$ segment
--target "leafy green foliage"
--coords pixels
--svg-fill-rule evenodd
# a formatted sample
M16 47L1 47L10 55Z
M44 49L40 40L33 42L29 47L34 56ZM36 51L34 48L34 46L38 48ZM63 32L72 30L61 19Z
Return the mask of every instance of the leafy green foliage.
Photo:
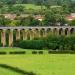
M10 25L8 24L12 21L8 19L7 19L3 16L1 14L0 19L0 26L5 26Z
M40 21L30 16L27 17L19 18L18 19L18 20L16 24L19 26L19 25L24 26L36 26L40 24Z
M61 36L51 36L45 39L37 40L30 40L20 41L17 43L18 47L20 47L26 49L44 49L45 48L54 50L58 49L59 50L75 50L75 46L74 48L75 44L75 36L70 36L72 37L67 36L69 37ZM15 42L15 44L16 44L16 43Z
M45 19L43 21L45 26L46 25L57 25L57 23L60 23L60 25L64 25L66 22L67 24L67 22L64 16L66 15L63 13L65 11L61 8L63 7L52 7L51 9L46 11L45 15Z
M71 26L75 26L75 20L72 20L70 23Z
M29 40L25 41L20 41L19 43L19 47L26 49L43 49L45 46L44 42L42 41L44 40Z

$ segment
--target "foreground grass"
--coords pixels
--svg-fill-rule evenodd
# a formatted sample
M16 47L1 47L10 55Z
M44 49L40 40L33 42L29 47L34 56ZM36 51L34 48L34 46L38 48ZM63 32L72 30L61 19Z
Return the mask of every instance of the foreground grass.
M15 67L17 67L23 70L31 72L29 71L31 71L37 74L38 75L75 75L75 54L49 54L45 53L41 55L37 54L36 55L32 54L28 53L30 54L20 55L8 55L10 54L6 55L0 55L0 64L5 64ZM1 68L0 68L0 74L3 75L21 75L17 73L15 73L14 72ZM9 50L7 51L14 50L24 50L22 49L21 49L17 48L19 49L15 48L0 48L1 51L6 50L6 51Z

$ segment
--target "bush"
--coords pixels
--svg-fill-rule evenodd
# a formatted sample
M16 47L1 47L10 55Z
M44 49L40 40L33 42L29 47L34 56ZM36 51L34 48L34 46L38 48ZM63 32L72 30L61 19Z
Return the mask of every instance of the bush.
M0 55L6 55L8 53L4 52L0 52Z
M33 40L27 40L21 41L17 41L14 46L26 49L40 49L38 50L42 49L46 49L57 50L61 50L59 51L64 50L71 50L75 51L75 36L67 36L69 37L61 36L63 37L59 36L51 36L49 37L44 39L43 37L43 39Z
M43 49L45 46L45 42L44 44L43 40L28 40L24 41L20 41L19 43L19 47L26 49Z
M40 51L37 53L42 54L43 54L43 51Z
M51 50L47 52L50 54L75 54L75 51L69 50L54 50L56 51Z
M57 50L55 49L64 50L75 50L74 47L75 41L75 37L73 36L74 37L69 36L67 37L63 36L65 37L57 36L59 37L54 36L56 37L51 37L47 38L47 45L48 49Z
M75 26L75 20L72 20L70 23L71 26Z
M37 51L32 51L32 54L37 54Z
M8 53L10 54L25 54L27 52L23 51L15 51L13 52Z

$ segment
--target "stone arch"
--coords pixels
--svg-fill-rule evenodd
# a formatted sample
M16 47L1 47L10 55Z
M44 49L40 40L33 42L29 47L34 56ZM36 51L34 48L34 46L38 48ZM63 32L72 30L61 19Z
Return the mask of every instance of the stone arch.
M30 40L30 33L31 29L27 29L27 40Z
M31 31L31 38L34 39L35 35L34 36L35 33L33 28ZM36 34L37 34L37 33L36 32Z
M48 37L49 36L52 34L52 29L51 28L47 28L46 32Z
M33 32L31 28L27 29L27 33L26 31L27 35L27 40L32 40L33 38Z
M25 36L24 37L25 31L25 29L21 29L20 32L21 36L20 34L20 39L23 40L24 40Z
M60 28L59 31L59 35L62 35L64 31L63 32L63 28Z
M45 33L45 29L43 27L40 31L40 36L43 37L44 37Z
M73 34L75 30L74 28L71 28L70 30L70 34Z
M16 40L16 33L17 29L13 29L13 40L14 38L13 42L17 41Z
M40 36L40 29L36 28L32 30L34 31L34 39L38 39Z
M8 29L8 34L9 42L8 40L9 44L9 47L13 46L13 29Z
M7 29L5 32L6 39L5 37L6 41L6 46L9 46L9 37L10 29Z
M69 29L67 27L65 30L65 35L69 35L68 34Z
M58 29L56 28L53 29L53 34L56 35L57 35L58 31Z
M51 28L47 28L47 32L48 34L51 30Z
M16 36L16 41L19 40L20 40L21 36L20 38L21 30L19 29L15 29L16 33L15 32Z

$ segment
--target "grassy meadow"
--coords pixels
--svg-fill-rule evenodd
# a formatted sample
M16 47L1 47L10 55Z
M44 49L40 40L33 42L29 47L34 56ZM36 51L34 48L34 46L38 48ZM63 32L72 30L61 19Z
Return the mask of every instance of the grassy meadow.
M20 5L25 7L25 9L30 9L37 10L41 9L41 6L40 5L30 4L16 4L13 6L19 6ZM44 9L47 7L43 6Z
M20 68L22 70L28 71L29 72L33 72L37 74L35 75L75 75L75 54L48 54L46 50L45 50L44 54L31 54L31 50L24 50L28 53L21 55L9 55L11 54L4 55L0 55L0 64L7 64L7 65ZM11 70L0 67L0 75L23 75L21 74L20 74ZM0 51L8 51L6 52L17 50L15 51L19 50L23 50L25 49L13 48L0 48Z

